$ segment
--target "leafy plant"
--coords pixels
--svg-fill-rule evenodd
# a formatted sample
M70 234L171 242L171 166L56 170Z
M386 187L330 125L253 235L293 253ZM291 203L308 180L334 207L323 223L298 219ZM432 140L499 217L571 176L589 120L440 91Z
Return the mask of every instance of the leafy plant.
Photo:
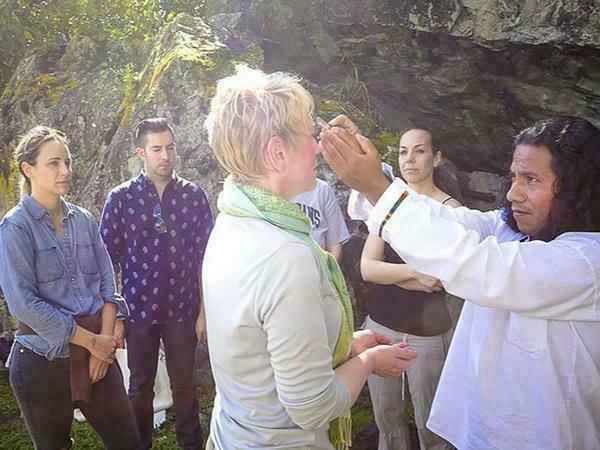
M129 61L137 61L144 52L140 51L163 26L182 11L194 15L202 15L205 9L204 0L194 1L170 0L23 0L0 0L0 23L2 23L2 40L3 44L0 48L0 89L4 86L24 54L33 50L50 51L69 42L72 38L85 36L91 38L94 42L120 49Z

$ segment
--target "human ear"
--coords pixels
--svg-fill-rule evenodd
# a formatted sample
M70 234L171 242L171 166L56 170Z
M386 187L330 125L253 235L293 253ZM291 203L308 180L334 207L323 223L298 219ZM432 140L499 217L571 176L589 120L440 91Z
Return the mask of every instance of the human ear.
M436 169L439 166L442 160L442 152L440 151L435 151L434 154L433 165Z
M20 166L20 168L22 172L27 178L31 178L32 174L32 165L27 162L22 162Z
M283 169L286 157L285 148L285 143L281 137L277 136L274 136L269 139L265 148L263 149L262 156L264 167L273 171L279 172Z

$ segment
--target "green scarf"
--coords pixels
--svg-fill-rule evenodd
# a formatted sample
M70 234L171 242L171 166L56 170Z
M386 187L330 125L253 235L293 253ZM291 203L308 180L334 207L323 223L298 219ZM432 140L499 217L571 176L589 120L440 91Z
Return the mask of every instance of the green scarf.
M292 234L308 244L327 270L328 279L339 303L342 317L340 329L332 357L334 369L349 358L353 331L353 313L350 298L342 272L335 258L329 253L323 250L310 236L310 221L297 205L265 189L252 185L235 183L229 176L225 181L222 193L219 196L217 205L220 212L234 216L260 218ZM336 450L345 450L351 446L351 418L349 410L346 414L335 419L330 424L330 439Z

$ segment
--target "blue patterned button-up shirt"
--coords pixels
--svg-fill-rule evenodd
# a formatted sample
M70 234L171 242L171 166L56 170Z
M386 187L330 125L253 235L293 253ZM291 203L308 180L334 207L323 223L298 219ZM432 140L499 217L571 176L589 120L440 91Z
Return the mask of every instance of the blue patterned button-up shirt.
M166 186L161 202L155 187L142 171L139 176L116 187L108 194L102 215L100 227L101 235L111 256L116 271L121 270L123 288L122 293L127 301L130 311L129 322L139 324L151 324L195 320L199 310L199 285L202 261L206 245L213 223L211 211L204 191L193 183L174 175L172 181Z

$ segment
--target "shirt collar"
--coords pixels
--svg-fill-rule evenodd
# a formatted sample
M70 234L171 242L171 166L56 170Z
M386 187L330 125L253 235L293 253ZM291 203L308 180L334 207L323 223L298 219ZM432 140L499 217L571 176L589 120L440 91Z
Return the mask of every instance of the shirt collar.
M142 168L138 176L135 180L136 182L141 184L144 188L153 183L150 180L147 176L144 169ZM168 185L172 184L176 184L179 182L180 178L177 174L175 170L173 170L171 177L171 179Z
M41 205L31 196L27 195L22 198L21 201L26 210L36 219L42 219L45 215L49 215L48 211ZM75 208L61 197L60 196L59 201L62 206L65 213L65 217L69 217L75 213Z

